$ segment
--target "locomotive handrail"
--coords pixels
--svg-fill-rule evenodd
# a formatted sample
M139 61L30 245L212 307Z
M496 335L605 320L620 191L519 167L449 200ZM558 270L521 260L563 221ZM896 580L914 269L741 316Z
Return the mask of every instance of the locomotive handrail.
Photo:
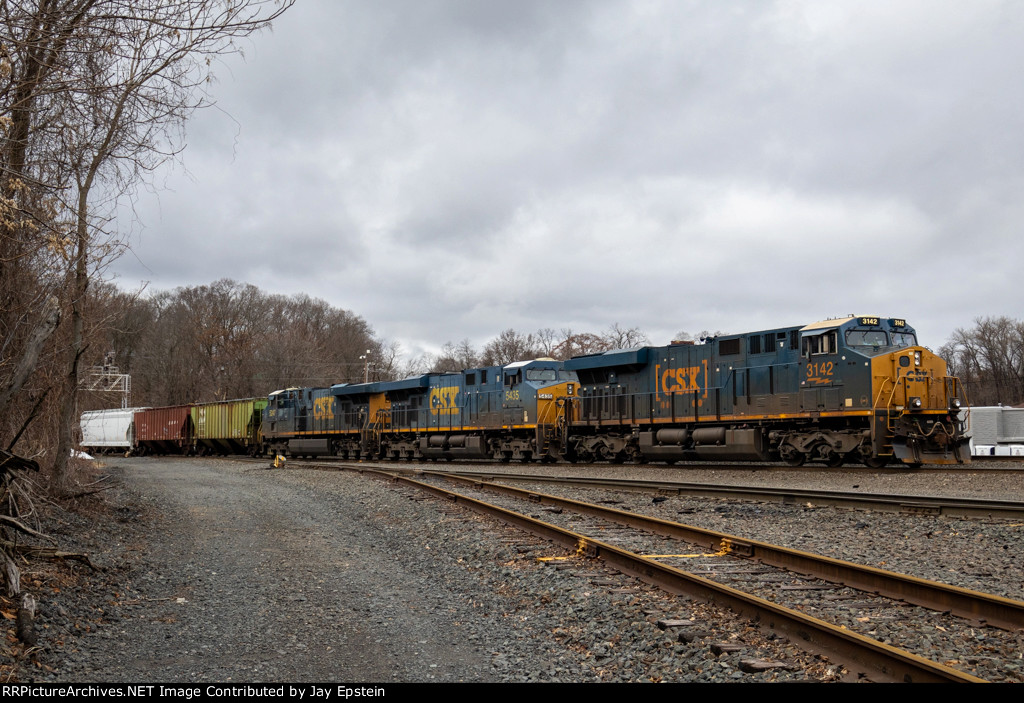
M576 411L573 423L597 426L609 423L627 424L652 423L657 415L655 406L657 394L652 391L633 393L610 393L601 396L585 397L560 397L572 403ZM696 398L704 389L671 391L661 394L661 398L671 404L671 416L674 421L700 422L702 419L701 410ZM728 387L728 379L724 386L709 387L706 392L715 400L706 407L713 407L714 411L708 411L707 420L721 420L721 392ZM678 397L690 397L692 406L687 412L677 412L674 399ZM624 409L617 405L624 400ZM604 409L603 403L608 403L608 407Z
M892 410L891 410L898 385L896 380L889 377L876 377L881 379L881 381L878 392L873 402L872 409L877 412L880 408L884 408L886 412L886 430L891 434L893 429L892 424ZM873 419L869 426L872 446L875 446L877 441L876 423ZM889 394L888 402L882 406L882 400L886 390L887 384L892 384Z
M897 381L889 377L876 377L881 379L881 383L877 394L873 403L873 409L877 409L884 408L888 409L892 407L892 402L895 396L897 385ZM886 390L887 385L891 383L892 385L887 403L882 404L882 397Z
M957 376L945 376L945 380L953 380L953 392L956 397L962 397L963 400L961 408L964 412L964 416L962 422L965 427L970 416L970 403L966 393L966 388Z

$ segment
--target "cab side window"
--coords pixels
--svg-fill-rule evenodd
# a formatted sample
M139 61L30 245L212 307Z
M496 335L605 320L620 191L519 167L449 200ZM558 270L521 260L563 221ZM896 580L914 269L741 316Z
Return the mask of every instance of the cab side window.
M833 330L820 335L808 336L803 337L803 348L802 353L804 357L809 358L816 355L832 354L836 353L838 349L837 340L837 332Z

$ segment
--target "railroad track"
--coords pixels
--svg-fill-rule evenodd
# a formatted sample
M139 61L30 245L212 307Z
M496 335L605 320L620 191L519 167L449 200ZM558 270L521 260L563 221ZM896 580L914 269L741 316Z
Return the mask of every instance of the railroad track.
M711 470L722 472L804 473L811 471L819 473L834 472L874 475L893 475L995 473L1015 474L1024 472L1024 457L980 457L967 464L948 465L926 464L916 468L901 464L891 464L876 469L860 464L845 464L839 467L827 467L823 464L808 464L801 467L793 467L783 463L730 462L678 462L674 464L658 463L629 463L597 462L588 464L582 463L560 462L551 465L570 467L580 470L591 468L597 470L617 468L624 469L654 469L668 471L683 475L688 471ZM492 471L497 467L507 468L518 465L526 467L541 465L535 461L498 463L488 460L450 460L422 459L418 460L364 460L379 466L398 465L423 468L437 466L464 467L486 471L490 467ZM322 456L310 461L325 463L352 463L352 459L330 456Z
M919 606L939 611L928 615L932 632L940 632L947 641L962 640L967 653L979 627L986 624L986 640L1002 639L1007 652L1019 651L1019 631L1024 625L1024 603L776 546L595 505L464 477L428 472L416 478L362 465L333 465L340 468L377 474L488 514L580 553L601 557L619 569L677 593L683 593L726 606L783 634L813 651L824 652L873 681L976 681L984 679L967 671L973 665L949 666L873 638L878 623L893 623L905 619L908 608ZM908 648L928 652L928 645L913 641L915 633L907 632ZM453 481L462 485L458 492L449 487Z
M445 466L461 466L466 468L434 470L422 465L380 465L372 463L350 464L338 459L292 460L288 464L314 468L320 466L332 469L344 467L378 468L384 471L410 475L418 475L429 472L482 480L557 484L563 486L655 493L661 495L675 495L790 504L805 504L908 514L971 518L1024 519L1024 502L1002 500L880 493L825 491L788 487L772 487L698 483L669 480L645 480L601 477L563 476L547 474L495 472L488 463L452 463ZM264 464L269 459L257 458L245 460ZM714 470L725 470L715 465Z
M573 477L538 474L495 473L484 470L457 470L436 472L455 477L473 478L486 481L502 481L556 484L566 486L655 493L661 495L683 495L740 500L751 500L789 504L806 504L927 515L942 515L954 517L997 517L1007 519L1024 519L1024 502L995 500L830 491L788 488L754 487L730 485L595 477ZM407 470L412 474L425 472L424 469Z

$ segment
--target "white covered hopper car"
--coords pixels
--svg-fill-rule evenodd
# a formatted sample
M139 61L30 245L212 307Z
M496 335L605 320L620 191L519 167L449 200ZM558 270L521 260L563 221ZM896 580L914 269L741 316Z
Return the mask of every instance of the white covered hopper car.
M84 412L81 417L82 448L91 453L108 453L115 452L124 453L134 446L134 426L133 421L135 413L150 408L124 408Z

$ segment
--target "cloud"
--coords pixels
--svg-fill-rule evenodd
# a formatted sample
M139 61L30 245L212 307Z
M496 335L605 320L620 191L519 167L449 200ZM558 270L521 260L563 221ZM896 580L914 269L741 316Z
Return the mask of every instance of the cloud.
M981 314L1019 315L1021 299L1015 287L1023 156L1020 33L1024 8L1016 4L781 2L740 4L709 2L336 2L304 0L282 17L273 32L254 39L245 63L228 59L213 90L223 111L205 111L189 124L188 180L177 171L158 180L174 188L138 205L147 228L117 268L125 282L144 277L157 289L232 277L284 294L303 291L359 313L383 335L419 349L468 338L478 345L510 326L527 332L543 327L601 330L613 322L644 328L655 342L684 329L735 331L789 325L852 312L906 317L934 347Z

